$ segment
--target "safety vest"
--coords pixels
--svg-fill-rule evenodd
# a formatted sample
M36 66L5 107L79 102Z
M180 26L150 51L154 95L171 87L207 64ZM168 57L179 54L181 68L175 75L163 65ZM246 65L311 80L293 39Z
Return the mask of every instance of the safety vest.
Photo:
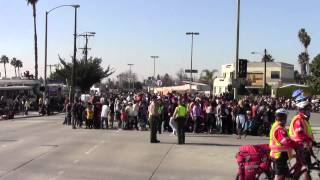
M177 106L177 116L180 117L186 117L187 113L187 108L184 106L181 105Z
M271 128L270 133L270 137L269 146L271 151L270 152L270 157L276 159L280 158L281 154L281 152L287 152L289 159L291 159L292 155L292 148L281 144L275 137L275 132L280 129L282 129L286 131L284 128L284 127L281 126L279 121L275 121L277 122L274 122Z
M92 120L93 118L94 113L92 109L87 109L87 112L86 117L88 120Z
M289 135L292 140L297 141L297 142L302 141L296 132L294 128L294 125L296 121L300 121L302 125L303 129L308 136L313 140L314 140L312 129L308 121L307 121L303 118L301 114L297 114L299 115L296 115L293 119L290 124L289 131Z

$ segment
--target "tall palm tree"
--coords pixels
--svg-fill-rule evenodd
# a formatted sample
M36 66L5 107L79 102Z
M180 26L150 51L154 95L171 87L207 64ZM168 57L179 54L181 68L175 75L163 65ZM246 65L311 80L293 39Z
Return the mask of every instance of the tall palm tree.
M6 63L9 63L9 59L6 55L2 55L0 61L0 63L3 63L4 64L5 78L7 77L6 72Z
M17 60L16 64L17 64L18 71L19 77L21 76L20 72L20 68L24 67L23 66L23 64L21 60Z
M35 54L35 79L38 79L38 55L37 38L37 34L36 17L36 5L38 1L39 0L26 0L28 5L32 5L33 10L34 26L34 38Z
M200 81L204 83L209 85L211 90L213 85L213 80L215 79L214 75L219 71L215 69L214 69L210 71L211 70L206 69L204 70L203 70L201 74Z
M17 70L17 60L14 56L14 59L13 57L10 63L14 68L15 70L15 77L17 77L16 68Z
M301 76L305 76L307 72L307 65L309 58L309 57L308 53L304 52L303 52L299 54L298 57L298 63L300 64L301 72Z
M304 59L302 62L300 58L298 60L302 70L303 69L304 69L302 73L301 71L301 75L304 76L308 73L307 71L307 67L310 67L309 66L309 60L308 51L307 49L311 41L311 38L307 33L304 28L301 28L298 33L298 37L303 46L304 46L305 50L304 53L307 54L303 56L308 59ZM302 56L302 52L299 56L299 58L301 54ZM308 68L308 72L309 70L309 68Z

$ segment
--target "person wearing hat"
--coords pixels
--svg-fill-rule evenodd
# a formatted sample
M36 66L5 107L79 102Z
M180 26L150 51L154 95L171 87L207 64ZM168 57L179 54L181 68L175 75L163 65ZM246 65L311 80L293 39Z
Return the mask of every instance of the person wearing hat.
M273 160L273 166L275 173L275 179L279 180L284 179L289 170L287 161L291 159L293 149L299 147L296 143L289 138L287 131L285 127L287 119L287 115L288 113L286 109L280 108L282 109L278 109L275 113L276 118L275 121L272 126L270 132L270 139L269 143L270 151L270 156Z
M154 96L148 108L149 115L150 131L150 143L158 143L161 141L157 140L157 125L159 117L159 105L158 101L160 101L160 98L158 98L155 96Z
M186 121L187 113L187 109L185 105L183 104L181 98L178 102L178 106L175 109L173 116L175 119L177 126L177 132L178 140L178 144L185 144L185 133L184 126Z
M302 99L302 101L296 104L296 106L298 109L298 113L292 120L290 124L289 131L289 135L292 140L302 145L303 145L304 150L303 157L305 161L305 165L310 165L311 163L311 153L310 149L312 149L312 146L314 142L314 138L311 126L309 122L311 110L312 107L310 102L308 101L303 101Z

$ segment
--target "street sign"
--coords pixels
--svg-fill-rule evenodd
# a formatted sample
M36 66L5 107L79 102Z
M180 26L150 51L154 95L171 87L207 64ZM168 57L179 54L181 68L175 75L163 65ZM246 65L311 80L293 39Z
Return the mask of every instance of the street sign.
M185 73L191 73L191 70L189 69L185 69ZM192 70L192 73L198 73L198 70Z

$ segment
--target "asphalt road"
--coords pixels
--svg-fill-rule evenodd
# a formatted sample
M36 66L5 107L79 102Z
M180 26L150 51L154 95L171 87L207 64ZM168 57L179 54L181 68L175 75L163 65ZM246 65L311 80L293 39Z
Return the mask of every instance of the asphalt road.
M186 145L176 145L177 138L166 133L159 136L161 143L157 144L149 144L149 132L130 131L73 129L71 127L62 125L63 115L56 115L47 117L29 118L12 121L0 121L0 179L17 180L79 180L83 179L90 180L124 180L128 179L133 180L166 180L195 179L200 180L221 179L234 179L237 169L237 164L234 157L240 145L245 144L252 144L267 143L269 139L262 137L249 137L246 139L237 140L234 135L212 135L202 134L196 135L188 134L186 138ZM313 118L312 122L318 120Z

